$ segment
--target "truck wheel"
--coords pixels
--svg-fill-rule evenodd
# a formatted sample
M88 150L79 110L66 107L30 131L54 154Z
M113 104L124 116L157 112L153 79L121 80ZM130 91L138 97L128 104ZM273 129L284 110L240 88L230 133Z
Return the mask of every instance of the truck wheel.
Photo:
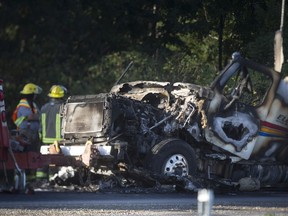
M197 165L196 162L194 149L189 145L182 140L174 139L167 139L169 140L164 140L157 144L152 148L147 162L149 170L156 174L163 174L167 176L186 176L190 175L193 176L196 172Z

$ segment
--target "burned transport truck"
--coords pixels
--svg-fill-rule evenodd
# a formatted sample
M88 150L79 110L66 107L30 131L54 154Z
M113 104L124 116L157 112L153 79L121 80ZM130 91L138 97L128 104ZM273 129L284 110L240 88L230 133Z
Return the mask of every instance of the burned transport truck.
M220 74L209 87L205 87L188 83L177 83L146 81L141 81L122 83L114 86L109 93L93 95L73 96L69 97L63 111L62 132L64 140L60 143L60 147L65 155L80 156L83 164L92 171L107 170L129 172L136 169L141 170L152 177L172 177L188 178L195 184L199 179L233 185L237 185L244 190L250 187L252 182L257 183L253 189L269 186L288 185L288 96L288 78L282 78L281 74L266 67L234 54L232 61Z

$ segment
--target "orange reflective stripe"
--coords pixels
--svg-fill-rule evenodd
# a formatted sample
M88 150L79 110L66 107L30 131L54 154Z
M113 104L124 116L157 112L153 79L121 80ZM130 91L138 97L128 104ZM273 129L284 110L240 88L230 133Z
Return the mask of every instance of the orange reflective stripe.
M17 109L21 106L28 108L30 108L31 110L31 108L27 100L25 99L21 99L19 103L16 108ZM33 112L36 113L38 112L37 106L33 101L33 107L34 105L33 110Z
M28 108L30 108L30 106L27 100L25 99L21 99L19 103L16 108L20 107L21 106Z
M25 99L21 99L19 103L14 111L12 115L12 119L14 123L15 123L17 127L19 127L21 123L25 120L26 117L24 116L22 116L18 118L18 109L21 107L30 108L32 110L27 100ZM34 113L38 113L38 110L36 105L33 101L33 107L34 105L33 112Z

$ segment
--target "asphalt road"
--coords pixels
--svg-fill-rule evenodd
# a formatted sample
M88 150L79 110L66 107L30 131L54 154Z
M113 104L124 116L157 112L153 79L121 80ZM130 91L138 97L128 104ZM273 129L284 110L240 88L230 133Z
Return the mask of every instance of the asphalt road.
M133 193L125 194L110 192L101 193L101 192L94 193L84 192L37 192L31 195L25 194L14 194L0 193L0 215L6 216L23 215L55 215L59 216L66 215L97 215L104 216L111 215L115 216L130 215L156 215L175 216L198 215L197 208L197 193L151 193L147 194L143 193L137 194ZM247 215L251 216L256 215L271 216L288 215L288 192L261 192L251 193L233 194L214 194L215 199L213 204L212 215L225 215L230 216Z

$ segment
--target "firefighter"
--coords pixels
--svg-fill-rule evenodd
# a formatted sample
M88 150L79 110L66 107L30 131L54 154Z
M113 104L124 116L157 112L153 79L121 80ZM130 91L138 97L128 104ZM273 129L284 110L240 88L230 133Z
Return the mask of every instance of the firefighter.
M64 86L57 85L53 85L50 89L50 91L48 95L50 99L47 103L42 106L41 111L41 135L42 143L45 144L53 144L55 140L56 141L62 140L61 139L61 124L60 113L64 103L64 97L67 90Z
M13 113L12 119L16 126L20 137L25 138L27 142L26 151L39 151L39 139L40 117L40 112L35 102L36 96L40 94L42 91L41 87L32 83L27 83L23 88L20 93L22 97Z
M42 106L41 111L41 122L40 133L42 144L50 145L49 150L50 154L55 154L60 153L60 149L58 143L59 140L61 140L61 121L60 114L63 107L64 101L64 97L67 90L64 86L58 85L53 85L50 89L48 96L50 98L48 102ZM42 179L48 179L48 173L51 172L51 174L56 171L49 167L44 167L37 170L36 177Z
M17 128L17 136L24 144L25 142L25 147L24 151L40 152L40 141L39 137L40 119L40 112L35 102L36 97L42 92L42 88L37 85L33 83L27 83L20 92L22 98L20 100L17 106L12 115L12 119ZM36 170L32 169L25 170L26 180L29 182L34 182L36 175Z

